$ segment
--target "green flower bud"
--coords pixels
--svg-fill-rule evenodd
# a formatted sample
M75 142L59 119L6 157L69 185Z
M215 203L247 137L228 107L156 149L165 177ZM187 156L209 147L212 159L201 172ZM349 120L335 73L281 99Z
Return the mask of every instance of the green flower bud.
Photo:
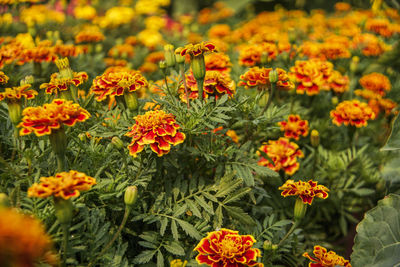
M124 201L126 206L131 207L135 204L138 198L138 190L137 186L128 186L126 189L124 197Z
M170 67L174 66L176 62L176 60L174 52L174 46L170 44L168 44L164 46L164 55L167 66Z
M204 57L201 53L201 55L194 57L191 60L191 66L193 74L196 80L203 80L205 76L206 72L206 70Z
M334 96L336 97L332 97L331 102L335 107L337 105L339 101L338 97Z
M8 101L7 106L8 104L9 115L11 122L15 125L16 125L20 122L22 114L22 109L20 101Z
M73 214L73 207L72 203L70 199L66 200L61 198L54 198L54 202L55 214L60 224L68 224L71 222Z
M82 142L86 142L87 141L87 137L85 133L80 133L78 136L78 137Z
M125 102L128 109L132 111L136 111L138 108L138 101L137 97L136 92L125 92L124 95Z
M103 50L103 45L101 44L96 44L95 47L95 52L98 53L102 52Z
M314 130L311 131L310 137L311 145L314 147L318 147L318 146L320 142L319 133L318 131L314 129Z
M159 67L164 75L166 75L167 67L167 63L164 61L160 61L159 63Z
M119 137L115 136L114 136L111 141L111 144L113 144L115 148L120 149L121 149L125 146L124 145L122 141Z
M268 53L264 51L265 52L262 52L260 59L261 64L265 65L266 64L270 61L269 60Z
M300 220L305 216L307 208L307 204L304 204L301 198L297 198L295 203L294 210L294 217L295 221L299 221Z
M27 76L23 79L20 81L20 85L22 86L28 84L33 84L34 82L34 77L32 75L28 75L30 76Z
M269 81L272 83L276 83L278 80L278 74L276 70L271 70L269 73Z

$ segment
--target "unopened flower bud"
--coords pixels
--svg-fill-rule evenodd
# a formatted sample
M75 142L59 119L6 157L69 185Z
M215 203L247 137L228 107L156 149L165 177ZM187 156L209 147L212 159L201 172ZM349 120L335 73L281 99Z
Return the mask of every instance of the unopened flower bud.
M319 133L318 131L314 129L314 130L311 131L310 138L311 144L313 147L317 147L318 146L320 142Z
M80 133L78 136L79 139L83 142L85 142L87 139L87 137L85 133Z
M205 76L206 72L205 62L203 54L200 55L195 57L194 56L191 60L191 66L193 74L196 80L203 80Z
M170 262L170 267L186 267L187 263L186 259L183 263L181 259L175 259Z
M25 78L20 81L20 85L23 86L21 85L32 84L34 83L34 77L31 75L27 76Z
M9 115L11 122L15 125L16 125L20 122L22 114L22 109L20 101L10 101L6 104L8 105Z
M294 217L295 221L299 221L300 220L305 216L307 208L307 204L304 204L301 198L299 198L301 197L297 198L295 203L294 210Z
M138 190L137 186L128 186L126 189L124 197L124 201L126 206L131 207L135 204L138 198Z
M334 96L336 97L332 97L331 102L335 107L338 103L339 102L338 97Z
M350 71L354 73L355 72L356 72L358 65L358 64L360 60L358 56L354 56L353 55L352 60L350 64Z
M102 52L103 50L103 45L101 44L96 44L95 47L95 52L98 53Z
M138 108L138 101L137 97L136 92L125 92L123 96L124 96L125 102L128 109L132 111L136 111Z
M167 63L164 61L160 61L159 63L159 67L163 73L165 75L166 75L167 67Z
M278 74L276 70L271 70L269 73L269 81L272 83L276 83L278 80Z
M264 51L265 52L262 52L260 59L261 64L265 65L266 64L267 64L269 60L268 53Z
M164 46L164 55L167 66L170 67L174 66L176 62L176 60L174 52L174 46L170 44L168 44Z
M119 137L115 136L114 136L111 141L111 142L114 146L114 147L118 149L122 149L124 146L122 141Z

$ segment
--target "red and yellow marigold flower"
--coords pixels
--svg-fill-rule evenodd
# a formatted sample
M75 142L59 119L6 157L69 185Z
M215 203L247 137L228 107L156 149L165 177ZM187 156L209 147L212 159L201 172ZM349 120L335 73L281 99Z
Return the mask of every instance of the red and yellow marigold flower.
M38 63L47 62L52 62L56 60L58 58L56 54L53 46L51 46L51 42L44 40L46 41L42 41L35 47L24 49L18 59L18 64L24 64L28 62L34 62Z
M306 252L302 255L305 257L312 261L312 262L309 263L309 267L333 267L338 266L351 267L351 265L349 261L338 255L333 251L327 251L327 249L321 246L314 246L314 248L313 252L314 256L308 255L310 254Z
M384 37L390 38L396 31L388 19L384 18L370 18L366 20L365 26L366 30L376 33Z
M363 76L359 81L362 87L367 90L374 91L374 92L383 96L389 91L391 90L391 85L390 81L385 75L378 73L374 72Z
M96 27L92 27L81 31L75 36L75 41L77 44L82 43L93 43L102 41L106 38L105 37Z
M277 189L283 190L281 195L285 197L290 196L299 196L304 204L308 204L311 205L314 198L315 197L326 199L328 196L329 189L322 185L318 185L318 182L310 180L308 182L300 181L294 182L296 181L288 179L282 186Z
M9 78L4 72L0 71L0 84L6 84L8 82Z
M333 71L331 76L330 79L329 85L330 89L334 91L335 93L339 93L340 94L345 92L348 91L350 82L348 76L344 76L338 71Z
M264 52L266 57L270 60L275 59L278 53L278 49L276 45L271 43L263 42L265 43L257 44L245 45L240 47L239 62L240 65L249 66L249 67L254 66L260 63L261 63L261 58Z
M207 98L211 96L218 98L225 94L231 97L235 94L236 87L234 81L231 79L229 74L225 72L213 71L207 71L204 80L203 89L204 87L203 94L203 98ZM197 99L199 95L196 79L191 72L189 75L186 75L186 82L188 91L189 99ZM184 102L187 102L184 86L182 85L179 90L181 100Z
M182 56L189 55L192 57L196 57L201 55L207 52L215 52L216 50L216 48L214 44L210 42L200 42L202 43L194 44L189 44L183 47L184 48L180 50L180 55Z
M32 89L28 89L32 86L29 84L25 84L17 87L7 88L6 87L4 92L0 92L0 101L6 99L10 101L17 101L21 99L23 97L27 99L33 99L38 93L38 92Z
M252 67L247 72L240 76L241 80L238 84L240 86L245 86L245 88L256 87L261 90L268 88L271 84L269 80L269 72L272 71L272 68L268 68ZM290 90L294 88L294 84L290 81L288 76L285 70L279 68L275 68L278 74L278 80L276 83L277 88L283 90Z
M58 95L61 91L64 91L69 90L70 86L73 85L77 87L82 84L88 80L88 76L86 72L74 72L72 73L73 77L72 78L64 77L58 73L53 73L50 78L50 82L48 83L44 83L40 85L40 89L45 89L46 94L54 94Z
M70 170L69 172L64 172L58 173L54 176L40 178L40 183L34 183L28 190L28 197L32 197L45 198L52 196L58 198L62 198L66 200L74 197L78 197L81 191L85 191L90 190L92 186L96 184L96 179L85 174L74 170Z
M88 119L90 115L88 111L80 107L80 104L75 104L71 101L67 101L63 99L55 99L49 104L44 104L44 106L34 107L28 107L23 110L22 115L23 115L22 122L17 125L21 128L20 133L21 136L29 134L33 132L38 136L49 135L56 129L60 129L63 125L72 126L78 122L82 122Z
M378 56L382 54L386 51L390 49L390 46L389 46L382 41L378 39L378 37L373 34L366 33L364 34L359 34L355 36L354 36L353 40L352 45L354 49L360 49L363 55L368 56Z
M166 113L162 110L147 111L144 115L139 115L135 117L136 122L125 135L132 138L132 142L128 146L129 151L132 156L136 157L138 153L142 151L146 145L150 145L151 150L156 153L160 157L170 152L171 145L177 145L183 142L186 137L184 133L178 131L181 127L176 123L174 115Z
M205 56L205 62L206 70L209 71L230 71L232 64L231 64L229 56L223 53L212 53Z
M283 170L287 175L292 175L298 170L300 165L297 161L298 156L300 158L304 157L304 155L297 144L289 141L289 139L280 137L278 140L269 140L267 144L262 145L259 150L267 154L267 155L272 161L272 163L267 159L263 157L258 150L257 153L260 157L258 164L262 166L266 166L271 169L278 172L278 171Z
M309 129L308 122L307 120L301 120L300 116L298 115L293 115L293 114L288 117L287 121L282 121L277 124L281 127L281 131L282 131L286 132L284 134L286 138L292 138L296 140L299 140L300 136L306 137L308 134Z
M331 110L330 114L332 121L335 125L340 126L343 124L347 126L350 125L358 127L362 127L367 126L367 121L371 119L375 119L375 114L372 110L367 103L364 103L357 100L352 100L350 101L344 101L338 104L335 110Z
M97 76L93 81L92 85L91 90L95 95L96 101L101 101L107 98L107 96L119 96L124 94L124 91L128 92L132 92L137 91L148 86L148 83L145 77L139 71L126 69L127 68L118 68L111 71L107 71L100 76Z
M30 216L22 214L13 209L1 207L0 210L0 261L3 266L13 266L17 267L30 266L35 266L40 262L45 262L53 266L57 266L57 257L55 254L50 236L46 233L45 228L40 221Z
M219 231L209 232L206 237L201 240L194 250L200 253L197 255L196 260L199 264L205 264L212 267L226 266L239 267L253 266L262 267L265 265L257 262L257 258L261 257L261 253L259 249L251 247L256 241L252 235L239 235L238 232L223 228Z

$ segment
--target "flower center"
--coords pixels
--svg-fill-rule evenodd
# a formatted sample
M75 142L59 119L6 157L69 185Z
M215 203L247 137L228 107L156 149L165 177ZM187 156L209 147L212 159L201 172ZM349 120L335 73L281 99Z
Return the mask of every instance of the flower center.
M238 255L240 243L238 242L237 238L227 236L221 241L220 246L221 251L223 256L230 258L236 256L237 253Z

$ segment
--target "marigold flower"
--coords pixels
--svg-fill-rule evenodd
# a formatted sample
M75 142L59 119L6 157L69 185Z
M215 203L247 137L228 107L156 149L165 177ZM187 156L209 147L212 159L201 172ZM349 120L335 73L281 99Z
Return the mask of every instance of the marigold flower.
M19 100L23 97L27 99L33 99L38 93L38 92L32 89L28 89L32 86L30 84L26 84L21 86L9 88L5 88L5 92L0 92L0 101L4 100L2 99L7 99L11 101Z
M78 43L94 43L102 41L106 38L105 37L99 30L94 27L93 27L80 31L75 37L75 42Z
M265 43L259 44L255 44L242 46L240 49L239 59L239 63L240 65L249 66L253 66L259 63L261 63L261 58L264 52L268 59L275 59L278 53L278 49L276 45L271 43L263 42Z
M351 5L345 2L337 2L334 7L336 11L342 12L351 10Z
M389 20L381 18L370 18L366 21L365 26L365 28L369 31L376 33L380 35L388 38L392 36L395 33L394 28L390 22L389 21Z
M235 94L235 84L228 73L221 72L217 71L207 71L204 79L204 83L203 98L208 98L209 96L213 96L217 98L225 94L231 97ZM197 99L199 94L196 80L193 75L193 73L188 74L190 75L186 75L186 81L189 95L189 99ZM180 97L183 102L187 102L185 91L182 84L179 90Z
M120 44L112 47L108 52L108 56L113 57L132 58L134 55L134 48L132 45L126 44Z
M375 119L375 114L369 106L365 103L361 102L357 100L353 100L349 101L344 101L338 104L335 110L331 110L330 114L333 123L338 126L344 125L348 126L349 124L353 126L360 127L367 126L367 121L371 119Z
M302 199L303 203L311 205L314 198L315 197L326 199L328 196L329 189L322 185L318 185L318 182L310 180L308 182L300 181L295 182L289 179L283 185L278 188L279 190L283 190L281 194L284 197L297 195Z
M216 51L216 48L214 44L210 42L200 42L202 43L194 44L189 44L184 47L180 51L180 55L182 56L189 55L192 57L196 57L201 55L207 52L212 52Z
M96 17L96 13L97 13L95 8L89 5L85 5L81 6L76 6L73 11L75 16L77 19L81 19L90 20Z
M326 65L319 60L308 60L306 61L296 61L294 66L290 68L289 76L298 84L296 89L296 93L301 94L307 93L307 95L315 95L319 93L320 89L323 89L323 85L326 84L327 77L330 77L323 72L331 70L330 65Z
M261 257L261 253L259 249L251 247L256 241L252 235L239 235L238 231L234 231L222 228L221 230L208 233L206 237L201 240L194 250L200 253L197 255L196 260L199 264L206 264L213 267L222 266L232 266L239 267L252 266L263 267L263 264L257 262L257 258Z
M389 46L387 45L382 41L378 39L378 37L373 34L366 33L364 34L359 34L355 36L354 36L353 40L352 45L355 49L360 49L364 56L378 56L382 54L386 51L389 50Z
M231 64L229 56L223 53L212 53L205 56L205 62L206 70L209 71L230 71L232 64Z
M45 198L51 196L62 198L66 200L80 195L80 191L85 191L90 190L92 186L96 184L96 179L85 174L74 170L70 170L69 172L64 172L58 173L54 176L40 178L40 183L34 183L28 190L28 197L32 197Z
M119 96L124 94L124 91L130 92L137 91L148 86L148 83L146 79L139 71L120 68L121 69L116 69L111 71L105 72L100 76L98 76L94 79L92 84L91 91L96 95L95 97L97 101L101 101L107 98L107 96Z
M230 26L226 24L216 24L209 29L208 33L208 37L211 39L222 39L230 35L231 31Z
M333 251L327 251L327 249L321 246L314 246L314 250L313 251L314 257L309 255L310 254L306 252L302 255L312 261L314 261L309 263L309 267L333 267L338 266L351 267L351 265L349 261L338 255Z
M391 85L390 81L385 75L378 73L374 72L363 76L359 81L362 87L367 90L373 91L383 96L389 91L391 90Z
M84 48L81 46L76 46L72 44L56 44L54 47L54 53L58 55L63 58L68 57L75 57L86 52Z
M44 83L40 85L40 89L45 89L46 94L58 94L62 91L65 91L69 89L71 84L77 87L87 81L88 77L87 73L85 72L74 72L72 73L73 77L71 78L63 77L58 73L53 73L50 78L50 82L48 83Z
M160 157L170 152L171 145L177 145L183 142L186 137L184 133L178 131L181 127L176 123L174 115L165 113L163 110L147 111L144 115L139 115L135 117L136 122L125 135L132 138L132 142L128 146L129 151L132 156L136 157L138 153L142 151L145 145L149 144L152 151L156 153Z
M187 260L186 260L182 262L182 260L180 259L175 259L170 262L170 267L186 267L187 263Z
M55 61L58 58L56 54L53 46L51 46L51 42L46 40L41 42L36 46L36 47L24 49L18 59L18 64L24 64L28 62L36 62L38 63Z
M292 175L298 170L300 165L297 161L297 157L301 158L305 156L297 144L289 141L289 139L280 137L278 140L269 140L267 144L262 145L259 150L267 154L267 156L272 160L272 164L269 160L265 159L259 151L256 152L261 157L258 162L258 165L265 166L275 171L284 170L287 175Z
M264 68L254 67L249 69L246 73L239 77L243 80L238 83L239 86L244 86L247 88L256 86L260 89L268 88L270 85L269 77L269 73L273 68ZM283 90L290 90L294 88L294 84L290 81L288 76L285 70L279 68L275 68L278 74L278 80L276 84L277 88Z
M19 131L21 136L31 134L33 131L37 136L50 135L54 129L60 129L63 125L72 126L76 124L76 122L82 122L88 119L90 115L88 111L80 107L79 104L75 104L71 101L67 101L63 99L55 99L49 104L44 104L44 106L34 107L28 107L24 109L22 113L23 117L22 122L18 124L18 127L23 128Z
M0 262L5 266L13 266L17 267L30 266L34 266L41 261L44 261L53 266L57 266L57 258L52 250L53 248L52 242L50 236L46 233L45 228L39 220L35 219L30 216L24 215L12 209L0 208Z
M348 91L350 82L348 76L343 76L340 72L336 71L333 71L331 76L330 78L329 87L336 93L343 93L347 91Z
M0 84L6 84L8 82L9 78L4 72L0 71Z
M307 120L301 120L300 116L298 115L289 115L288 120L279 122L278 125L281 126L281 131L282 131L286 132L284 133L285 137L289 138L293 138L298 141L300 136L306 137L308 134L309 129Z

